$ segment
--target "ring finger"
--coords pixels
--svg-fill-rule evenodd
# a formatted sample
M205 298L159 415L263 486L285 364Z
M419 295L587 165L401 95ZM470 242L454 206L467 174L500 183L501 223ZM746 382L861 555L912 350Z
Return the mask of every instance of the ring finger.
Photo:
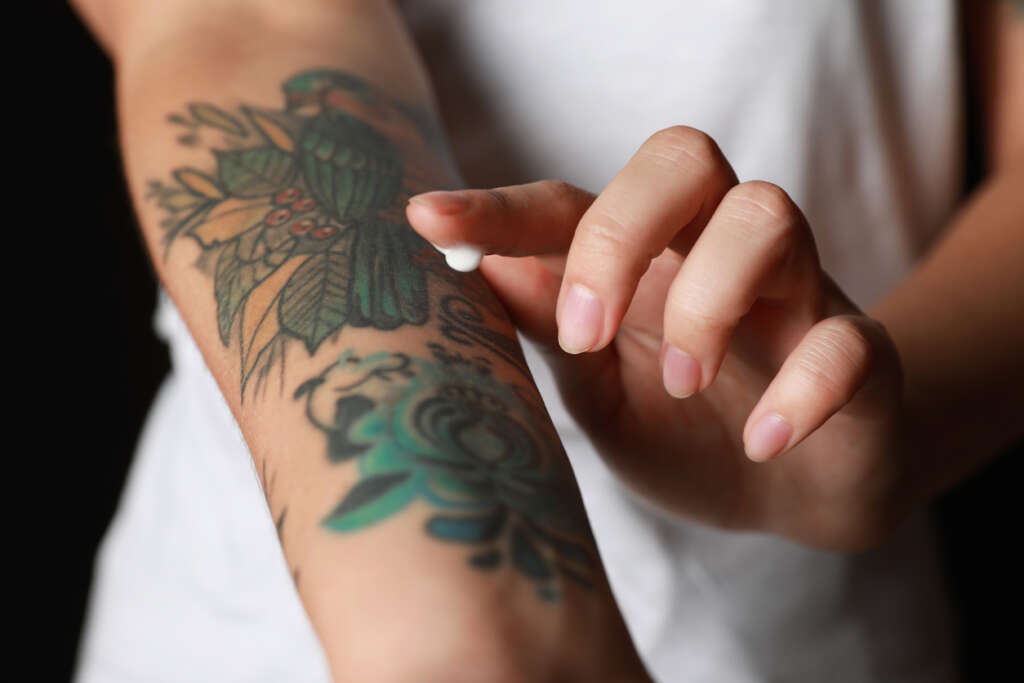
M765 182L748 182L735 186L727 193L680 268L669 289L664 310L663 380L668 393L683 398L708 387L718 373L735 327L759 298L770 301L775 334L763 336L767 339L789 339L794 345L821 316L821 272L809 227L798 208L780 188ZM790 333L778 334L779 312L788 314L780 320L792 323Z

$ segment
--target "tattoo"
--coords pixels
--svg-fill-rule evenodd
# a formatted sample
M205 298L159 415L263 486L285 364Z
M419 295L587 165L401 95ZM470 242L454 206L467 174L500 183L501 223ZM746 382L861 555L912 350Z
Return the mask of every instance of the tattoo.
M464 297L456 295L447 295L441 300L440 311L441 333L452 342L465 346L479 346L487 349L507 362L529 379L529 371L520 347L516 339L498 332L485 324L485 319L480 310Z
M402 207L410 196L451 175L436 148L439 135L427 116L380 93L356 77L337 71L312 69L284 83L285 109L265 110L243 106L236 115L209 104L191 104L186 114L172 114L167 121L188 131L177 138L186 146L198 145L202 136L216 135L223 147L213 149L215 166L211 171L188 167L174 170L172 182L151 181L149 194L167 214L163 222L166 247L187 236L202 247L201 265L213 271L219 333L225 347L238 339L242 363L241 391L255 374L262 380L275 360L283 358L283 344L290 339L301 341L310 355L345 326L391 330L404 325L422 325L429 319L428 272L422 265L440 260L436 252L407 225Z
M518 387L495 379L487 358L469 358L432 343L430 358L383 351L362 358L349 350L317 376L301 384L294 396L304 401L308 419L327 436L328 458L333 463L355 463L359 477L321 524L333 532L352 533L382 522L420 500L434 510L424 529L434 539L470 547L468 565L482 571L494 571L506 564L533 582L541 600L557 601L559 580L565 578L585 587L592 585L597 563L593 542L559 442L536 399Z
M516 337L495 330L508 320L479 274L456 273L405 221L404 204L411 195L434 188L441 179L454 178L437 129L425 113L397 102L348 73L313 69L289 79L283 86L284 106L275 110L244 106L232 111L199 102L167 117L181 145L212 150L209 168L179 167L168 181L151 181L149 195L164 211L165 250L188 238L200 246L199 267L212 274L219 336L224 346L240 348L242 397L251 381L258 387L275 367L280 367L283 387L286 347L299 341L310 356L346 327L388 330L433 322L447 346L431 343L423 356L381 351L361 358L351 350L294 392L313 425L326 435L328 462L355 469L358 479L321 521L329 532L351 533L385 522L418 501L432 510L424 528L430 538L466 549L468 567L491 573L507 567L531 581L541 600L558 600L565 580L590 587L599 573L596 551L564 452L530 380ZM294 515L274 494L275 475L263 463L262 479L282 547ZM502 362L526 379L522 386L497 379L491 363Z

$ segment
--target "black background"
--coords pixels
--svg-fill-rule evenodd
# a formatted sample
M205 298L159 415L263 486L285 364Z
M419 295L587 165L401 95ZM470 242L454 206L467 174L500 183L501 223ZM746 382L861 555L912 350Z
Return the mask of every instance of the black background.
M62 2L41 2L40 35L45 35L45 49L60 62L58 69L38 61L13 64L29 79L27 149L22 168L39 195L32 220L31 250L23 256L29 266L18 282L39 278L36 260L42 252L57 300L28 304L29 315L39 319L8 333L17 347L33 346L43 373L33 371L28 393L34 418L42 415L45 432L37 433L34 448L21 457L39 470L25 492L28 523L19 523L33 539L25 564L33 577L57 575L38 582L38 592L30 592L28 622L42 625L24 630L35 646L45 646L52 655L39 660L32 680L66 680L71 676L96 547L113 513L140 427L158 384L169 368L167 351L152 333L151 319L156 293L155 281L131 211L118 156L111 65L73 14ZM964 669L969 681L994 680L1019 669L1022 567L1019 501L1024 471L1020 449L1001 458L946 497L937 506L949 574L963 623ZM63 182L58 187L49 182L59 173ZM51 512L37 517L34 511L43 508Z

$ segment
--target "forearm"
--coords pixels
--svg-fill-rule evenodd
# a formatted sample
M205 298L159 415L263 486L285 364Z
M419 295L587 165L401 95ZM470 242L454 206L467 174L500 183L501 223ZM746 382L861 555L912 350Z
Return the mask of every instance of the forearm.
M624 679L643 675L605 581L568 464L523 363L509 322L478 276L457 276L405 223L403 209L409 194L457 183L431 130L429 89L396 16L384 3L341 3L325 9L267 12L207 3L198 20L160 5L151 16L139 11L106 35L117 64L120 119L127 175L159 276L180 310L245 435L306 608L338 679L509 680L575 677Z
M887 326L901 352L906 378L907 450L911 457L911 480L926 499L956 483L1021 434L1024 411L1024 375L1019 354L1024 345L1024 317L1021 296L1024 291L1024 271L1021 260L1024 249L1024 163L1004 167L977 190L951 224L948 232L912 276L877 307L873 314Z

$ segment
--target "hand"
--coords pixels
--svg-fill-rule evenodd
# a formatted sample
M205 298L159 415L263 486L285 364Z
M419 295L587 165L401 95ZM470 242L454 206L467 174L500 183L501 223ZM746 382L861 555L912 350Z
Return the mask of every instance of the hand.
M486 251L481 269L521 330L544 349L569 409L613 470L640 494L661 507L723 527L770 531L822 548L852 549L874 544L899 516L910 498L902 488L906 469L900 441L901 371L899 356L884 328L857 308L821 269L811 231L801 212L780 188L764 182L737 183L735 174L713 140L692 128L674 127L653 134L598 197L561 182L547 181L497 189L430 193L414 197L406 212L414 229L441 247L469 243Z

